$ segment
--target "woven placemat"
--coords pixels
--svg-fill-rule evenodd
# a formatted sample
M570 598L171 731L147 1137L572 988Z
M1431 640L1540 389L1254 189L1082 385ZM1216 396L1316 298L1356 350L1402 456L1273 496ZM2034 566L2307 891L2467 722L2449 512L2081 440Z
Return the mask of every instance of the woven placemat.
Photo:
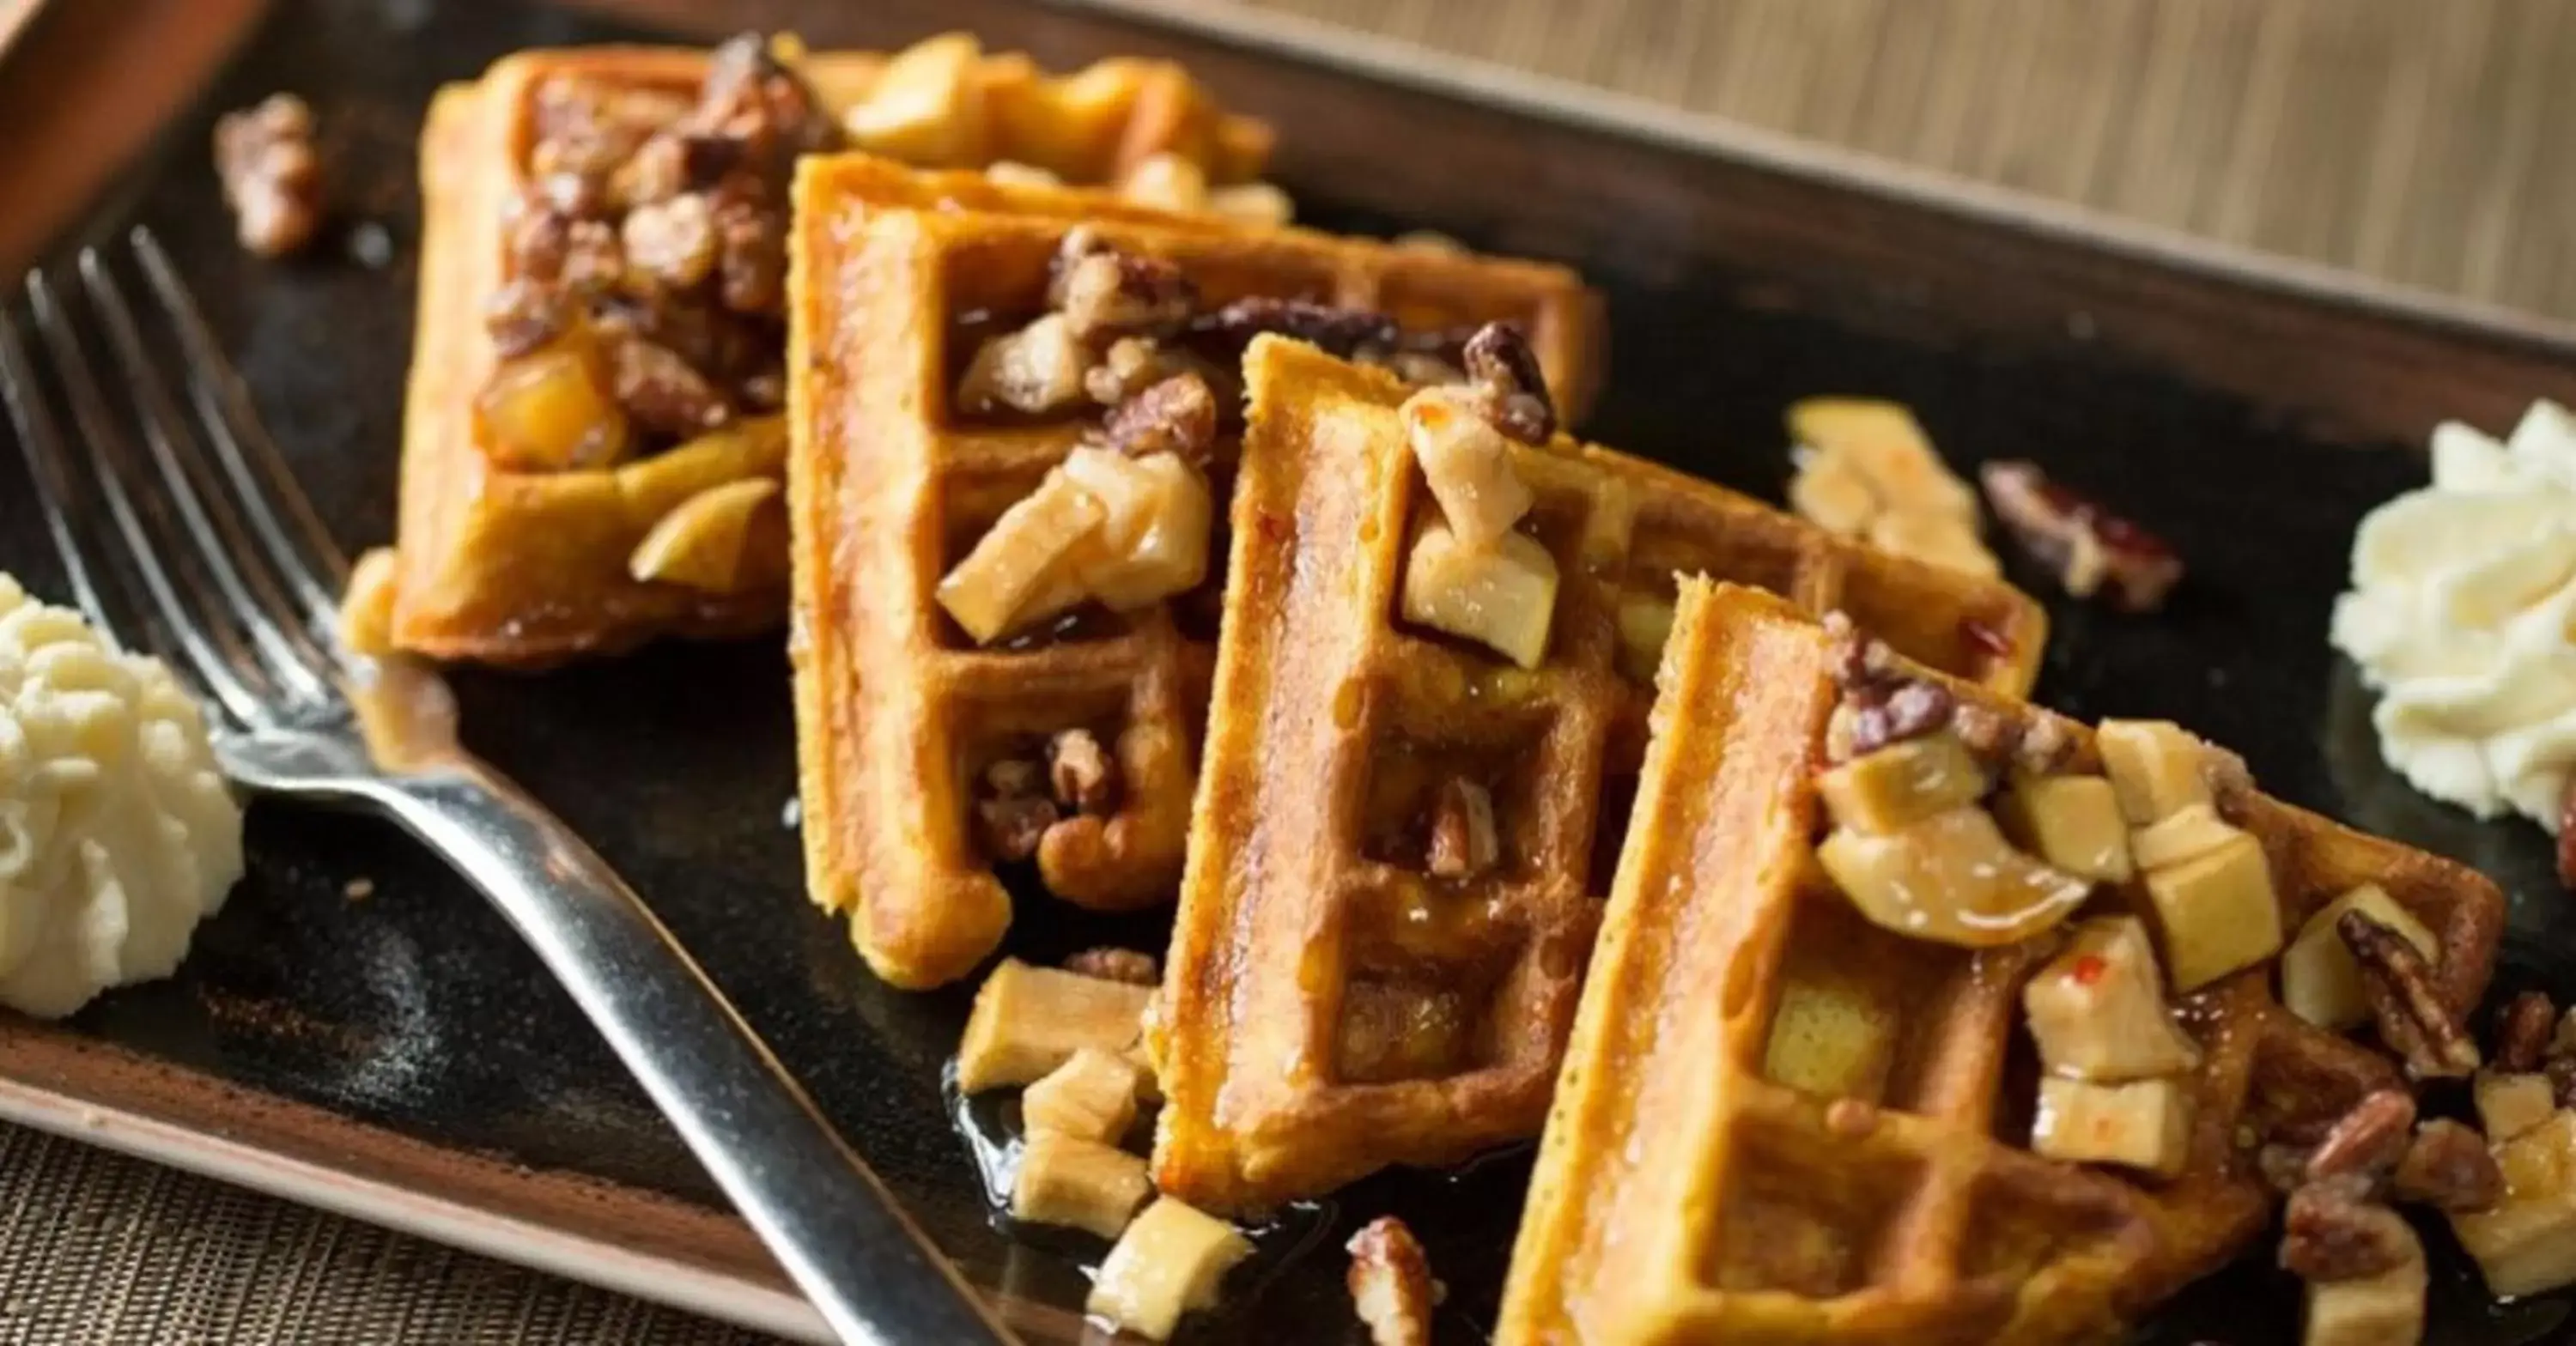
M1627 0L1159 0L1179 9L1245 5L1284 11L2058 198L2147 221L2516 308L2576 318L2576 175L2566 172L2563 129L2576 123L2576 6L2556 0ZM104 1346L143 1342L754 1343L757 1336L20 1129L0 1125L0 1342L15 1346Z

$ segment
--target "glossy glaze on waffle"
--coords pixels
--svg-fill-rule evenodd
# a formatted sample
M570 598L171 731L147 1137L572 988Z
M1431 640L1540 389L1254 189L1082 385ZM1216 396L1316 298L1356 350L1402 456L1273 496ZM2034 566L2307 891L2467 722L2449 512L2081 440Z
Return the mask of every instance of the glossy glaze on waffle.
M1688 583L1660 675L1652 747L1517 1243L1498 1342L1987 1343L2016 1346L2096 1340L2235 1254L2265 1226L2273 1201L2254 1163L2264 1138L2309 1133L2373 1088L2398 1083L2393 1061L2293 1018L2275 1002L2268 963L2181 999L2177 1016L2203 1047L2202 1067L2186 1078L2196 1117L2187 1165L2171 1180L2043 1160L2026 1148L2038 1068L2019 1023L2021 983L2042 955L2026 944L1979 952L1901 938L1867 923L1811 862L1821 815L1814 782L1836 689L1831 634L1801 613L1758 591ZM2262 841L2290 930L2354 884L2375 882L2436 934L2442 996L2462 1011L2478 1002L2490 971L2503 913L2497 889L2466 867L2341 827L2258 794L2241 777L2216 783L2220 812ZM1856 968L1900 1024L1898 1061L1878 1102L1819 1098L1763 1077L1771 1020L1788 986L1851 975ZM2008 698L1954 684L1958 696L2024 724L2053 715ZM2089 729L2060 720L2078 741L2077 765L2097 763Z
M1263 340L1246 357L1251 416L1234 513L1234 556L1201 794L1156 1037L1166 1097L1155 1161L1162 1189L1211 1210L1245 1211L1319 1193L1390 1164L1441 1164L1538 1132L1623 825L1653 689L1619 665L1613 609L1622 590L1669 599L1677 572L1709 572L1771 587L1818 611L1849 608L1896 646L2010 692L2029 687L2045 635L2040 608L2010 586L1878 555L1746 497L1634 458L1560 438L1549 449L1513 448L1513 465L1538 498L1529 520L1561 573L1550 650L1532 671L1393 619L1409 524L1428 498L1396 413L1408 391L1391 379L1293 343ZM1481 877L1433 879L1408 841L1429 790L1458 777L1490 790L1504 856Z
M1060 823L1038 848L1037 875L1051 892L1086 906L1118 909L1167 900L1179 880L1223 580L1218 566L1199 590L1121 619L1087 608L1056 632L979 648L933 603L934 586L1004 509L1027 494L1097 423L1092 416L1032 425L980 423L951 410L952 390L971 344L962 324L981 315L1032 315L1042 308L1049 263L1077 215L1115 249L1175 263L1212 306L1246 296L1316 298L1386 312L1434 331L1511 318L1537 335L1551 381L1572 391L1592 383L1598 301L1562 268L1441 254L1296 230L1230 228L1136 211L1097 211L1085 194L905 174L869 160L809 160L800 176L792 254L790 507L795 557L797 708L810 893L826 909L850 913L855 944L880 976L913 987L962 977L998 943L1011 903L971 825L974 783L989 764L1071 727L1091 729L1120 767L1123 801L1112 816ZM1232 452L1223 450L1210 476L1222 501Z
M560 74L638 88L693 92L708 69L704 51L646 47L599 47L522 52L498 62L478 81L447 86L434 99L422 137L422 240L415 342L406 405L393 641L406 650L436 657L530 666L623 649L659 636L722 637L774 626L788 606L784 530L752 537L736 592L718 594L632 578L628 557L669 510L713 485L782 473L786 437L774 420L726 452L660 456L613 469L532 473L498 470L477 446L475 404L499 358L485 328L484 303L505 280L508 207L524 187L539 87ZM1262 124L1218 113L1177 65L1112 60L1068 79L1044 80L1024 55L986 56L978 69L1002 130L989 151L1050 166L1073 180L1100 180L1160 150L1196 157L1216 182L1257 177L1270 139ZM861 96L888 58L873 52L810 55L799 66L829 101Z

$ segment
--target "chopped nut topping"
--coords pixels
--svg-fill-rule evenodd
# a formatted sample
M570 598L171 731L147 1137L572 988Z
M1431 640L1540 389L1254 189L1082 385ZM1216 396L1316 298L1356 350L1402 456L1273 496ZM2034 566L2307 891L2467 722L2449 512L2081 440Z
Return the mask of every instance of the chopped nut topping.
M1153 955L1135 950L1104 946L1081 951L1066 960L1066 970L1088 976L1136 985L1155 986L1161 981L1158 965Z
M1431 1314L1440 1296L1421 1246L1401 1219L1383 1215L1357 1231L1345 1246L1352 1259L1346 1280L1356 1313L1369 1331L1372 1346L1427 1346L1431 1339Z
M2526 991L2514 997L2501 1014L2494 1063L2499 1071L2518 1074L2538 1071L2549 1053L2553 1034L2559 1016L2546 993Z
M487 301L485 325L504 361L531 353L556 339L568 329L573 315L568 296L559 288L542 285L523 277L506 282Z
M1341 358L1351 359L1361 347L1372 344L1383 347L1396 345L1398 330L1393 320L1380 313L1299 300L1251 297L1233 301L1212 312L1197 314L1188 325L1191 333L1208 341L1229 358L1236 356L1259 334L1274 333L1305 341Z
M2478 1049L2459 1019L2443 1005L2424 957L2405 937L2360 910L2351 910L2338 919L2336 930L2356 958L2373 1017L2383 1042L2401 1056L2410 1079L2466 1078L2481 1064Z
M1485 324L1466 342L1462 353L1467 374L1497 429L1527 444L1543 444L1555 433L1557 417L1539 362L1524 333L1513 323L1496 321Z
M598 220L576 220L567 226L565 247L558 280L574 297L597 298L617 289L627 267L621 239L615 227Z
M2367 1095L2332 1126L2306 1160L2304 1177L2311 1182L2353 1176L2376 1179L2395 1168L2408 1149L2417 1109L2412 1097L2399 1089L2380 1089Z
M984 784L987 792L975 805L980 841L987 852L1000 862L1021 862L1034 856L1047 829L1060 820L1059 804L1046 794L1050 774L1036 762L1021 757L999 760L986 769Z
M1889 689L1868 687L1849 692L1836 714L1849 713L1849 750L1852 756L1864 755L1890 745L1927 735L1950 724L1958 705L1948 689L1929 682L1908 682ZM1991 755L1990 746L1982 746L1963 731L1961 739L1982 756Z
M235 213L239 245L260 257L276 258L298 251L312 239L321 217L321 167L313 145L314 120L309 106L293 94L277 93L248 110L229 113L219 119L214 132L214 158L225 196Z
M1107 815L1117 807L1120 783L1116 769L1096 736L1087 729L1074 728L1058 733L1049 745L1049 780L1057 804L1084 814Z
M1490 791L1479 782L1453 777L1442 785L1434 798L1425 865L1432 875L1445 878L1473 878L1492 868L1499 861L1499 841Z
M1105 406L1117 407L1168 378L1186 372L1197 372L1188 358L1143 337L1122 337L1112 342L1102 354L1100 361L1085 373L1085 388L1094 401Z
M721 426L731 419L734 409L698 371L670 349L637 337L614 343L609 351L613 395L635 424L653 432L684 437Z
M2429 1204L2448 1213L2490 1209L2505 1196L2505 1179L2483 1136L2452 1119L2435 1119L2421 1125L2394 1170L2394 1190L2400 1200Z
M1004 407L1035 415L1056 413L1077 405L1086 397L1085 376L1091 361L1063 315L1050 313L1017 332L989 338L978 351L962 380L956 397L960 408L971 414L985 414Z
M634 209L623 222L621 237L626 259L636 271L664 289L685 290L702 283L716 263L718 247L713 217L704 195L684 194Z
M1161 380L1110 410L1102 431L1109 442L1128 456L1141 458L1165 451L1203 468L1215 452L1220 409L1205 379L1195 372L1182 372Z
M2365 1178L2349 1177L2305 1184L2290 1196L2284 1217L2285 1232L2280 1251L2280 1265L2312 1283L2329 1283L2378 1275L2404 1263L2415 1244L2403 1219L2386 1206L2371 1199L2371 1182Z
M2166 543L2142 527L2050 480L2042 469L2025 461L1988 462L1979 474L1990 506L2012 536L2033 558L2053 569L2069 594L2083 599L2103 592L2118 608L2135 613L2157 610L2184 571L2180 560Z
M1075 339L1098 345L1122 337L1160 337L1177 333L1190 316L1196 302L1195 289L1177 267L1167 261L1100 248L1065 261L1054 285L1056 303Z

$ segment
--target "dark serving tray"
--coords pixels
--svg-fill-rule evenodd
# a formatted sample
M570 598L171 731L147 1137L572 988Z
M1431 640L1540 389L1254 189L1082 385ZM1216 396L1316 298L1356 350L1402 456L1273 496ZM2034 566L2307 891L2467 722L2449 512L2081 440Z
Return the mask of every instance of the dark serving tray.
M1085 8L1014 0L592 4L590 12L398 0L309 0L282 5L191 117L68 247L141 219L169 240L329 519L352 548L389 536L415 256L414 136L431 90L519 47L636 37L635 22L702 39L718 26L796 27L817 45L891 45L959 25L1062 66L1121 51L1176 55L1283 133L1277 173L1315 224L1376 232L1420 227L1580 265L1609 295L1616 355L1593 435L1775 498L1787 474L1781 408L1803 395L1865 392L1910 402L1953 457L2030 456L2171 536L2192 568L2170 612L2140 620L2060 602L2041 695L2069 712L2171 715L2241 749L2271 791L2484 868L2514 899L2503 986L2576 991L2576 913L2536 828L2482 824L2415 796L2377 760L2364 693L2324 640L2352 526L2367 507L2423 478L2417 446L2444 416L2502 429L2534 395L2576 399L2576 334L2208 249L1748 135L1728 135L1614 99L1307 33L1241 8L1210 8L1194 36ZM383 825L263 804L250 817L251 874L174 980L114 994L59 1027L0 1018L0 1113L500 1255L799 1336L820 1328L504 922L437 863ZM535 677L458 674L469 743L562 812L625 872L957 1260L1036 1338L1075 1337L1088 1243L1000 1232L940 1086L968 993L902 994L879 986L800 889L788 683L779 641L677 649ZM1455 1174L1394 1174L1285 1218L1190 1341L1356 1341L1337 1245L1350 1226L1391 1209L1415 1225L1449 1289L1442 1338L1475 1342L1492 1315L1527 1168L1519 1153ZM262 264L233 250L204 147L212 114L284 87L316 104L345 215L389 230L395 259L372 271L334 243L293 264ZM2294 1336L2297 1289L2258 1252L2177 1302L2143 1341L2269 1343ZM2484 1346L2562 1339L2568 1301L2491 1307L2438 1231L2434 1342ZM1028 903L1010 947L1038 958L1107 939L1154 940L1159 921L1106 922ZM0 561L48 592L57 576L16 477L0 469Z

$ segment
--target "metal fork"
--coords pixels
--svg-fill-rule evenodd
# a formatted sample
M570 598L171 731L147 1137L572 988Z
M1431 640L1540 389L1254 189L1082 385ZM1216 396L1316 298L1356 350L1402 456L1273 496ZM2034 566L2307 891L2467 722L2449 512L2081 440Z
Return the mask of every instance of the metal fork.
M436 673L406 660L360 658L342 645L335 609L348 564L300 491L171 261L146 229L129 237L164 340L183 364L188 416L106 256L85 250L76 268L99 331L86 342L57 285L39 272L26 281L27 311L70 416L67 436L14 322L0 313L0 389L75 600L110 639L161 657L208 702L214 747L231 780L248 791L383 813L438 852L493 901L543 959L839 1337L846 1342L1007 1341L1009 1336L669 933L607 864L539 803L457 744L454 703ZM91 350L105 350L107 383L93 370Z

